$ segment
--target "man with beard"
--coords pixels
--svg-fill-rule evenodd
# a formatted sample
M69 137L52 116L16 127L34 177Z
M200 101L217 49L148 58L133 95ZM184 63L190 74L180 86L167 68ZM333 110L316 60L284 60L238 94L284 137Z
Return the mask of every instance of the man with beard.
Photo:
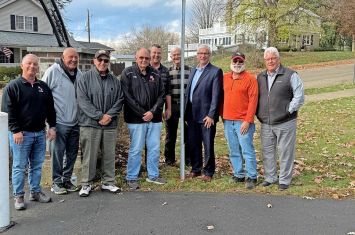
M255 131L254 116L256 111L258 99L258 86L256 76L246 71L245 70L245 55L239 52L236 52L232 55L230 67L232 71L224 75L223 85L224 93L223 114L224 130L228 145L230 159L233 169L233 180L236 182L246 182L246 189L253 189L257 181L257 166L255 150L253 144L253 136ZM245 162L245 172L243 168L243 158Z

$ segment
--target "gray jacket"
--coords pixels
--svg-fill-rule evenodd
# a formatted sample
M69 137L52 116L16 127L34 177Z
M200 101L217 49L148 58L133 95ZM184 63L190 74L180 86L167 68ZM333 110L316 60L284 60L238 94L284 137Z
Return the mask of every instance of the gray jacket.
M123 92L121 88L121 82L115 76L110 73L109 72L105 78L101 78L98 69L94 68L84 73L81 77L79 77L76 83L76 92L79 109L79 113L78 117L80 126L107 129L115 129L117 126L117 120L119 112L122 110L123 100ZM98 123L102 118L105 113L112 117L112 121L107 125L103 126Z
M53 95L54 103L56 114L56 122L63 125L72 126L78 124L77 113L77 103L75 95L75 86L63 69L58 63L54 63L52 66L47 69L42 78L42 81L46 82L51 90ZM80 77L82 73L79 69L77 72L76 78Z

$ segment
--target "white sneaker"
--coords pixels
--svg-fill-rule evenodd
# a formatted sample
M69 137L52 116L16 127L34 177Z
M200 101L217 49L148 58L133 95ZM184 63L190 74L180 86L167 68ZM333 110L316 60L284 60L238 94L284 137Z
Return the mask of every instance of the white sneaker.
M92 191L92 186L90 185L84 185L79 192L79 196L81 197L85 197L89 196L91 189Z
M101 189L102 190L106 190L113 193L119 193L121 192L121 188L118 187L114 185L104 184L102 184Z

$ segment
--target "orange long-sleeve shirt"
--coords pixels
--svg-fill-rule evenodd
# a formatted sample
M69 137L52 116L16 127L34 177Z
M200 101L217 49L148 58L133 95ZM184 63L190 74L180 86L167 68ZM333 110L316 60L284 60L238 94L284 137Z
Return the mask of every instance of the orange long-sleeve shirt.
M258 99L258 86L256 76L246 71L239 75L241 76L237 79L232 79L232 72L226 73L224 75L223 86L224 92L223 115L223 119L230 120L237 120L246 121L250 123L254 123L254 116L256 111Z

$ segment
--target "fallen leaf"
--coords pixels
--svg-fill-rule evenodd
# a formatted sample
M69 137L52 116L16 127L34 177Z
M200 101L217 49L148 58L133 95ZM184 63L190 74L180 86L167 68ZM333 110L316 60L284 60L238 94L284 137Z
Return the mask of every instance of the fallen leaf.
M315 198L314 197L304 196L301 198L309 200L314 200Z
M61 203L62 203L66 200L64 199L63 199L58 202Z
M207 228L209 230L213 230L214 228L214 226L212 225L208 225Z
M272 204L268 203L270 204L267 204L267 206L268 208L272 208Z
M340 199L339 195L337 194L333 194L332 197L334 199L338 199L336 200Z
M315 177L314 181L316 182L314 183L320 184L323 180L322 176L319 176Z
M168 204L169 203L165 202L162 204L164 206Z
M351 187L355 187L355 181L351 181L350 184Z

